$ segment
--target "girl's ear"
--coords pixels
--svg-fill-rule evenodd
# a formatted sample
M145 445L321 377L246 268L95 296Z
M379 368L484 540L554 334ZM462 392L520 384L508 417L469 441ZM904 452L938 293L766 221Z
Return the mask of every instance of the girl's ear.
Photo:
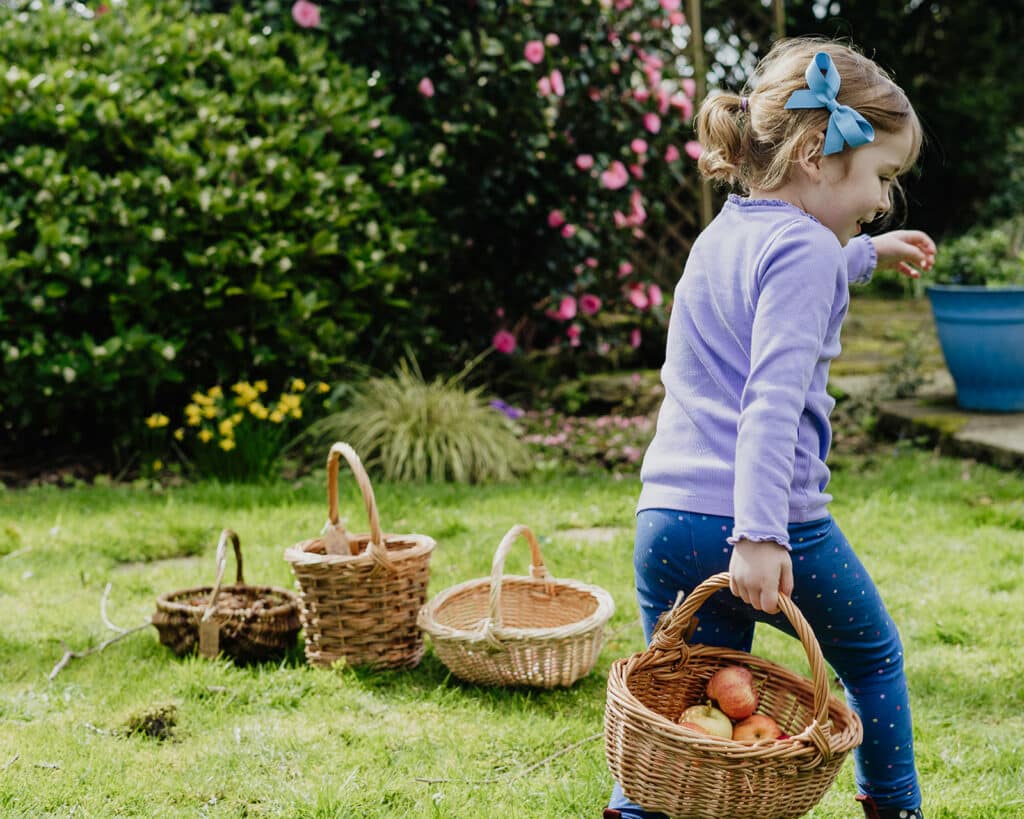
M819 132L804 141L798 150L796 156L796 161L799 167L812 179L817 179L820 173L823 156L824 134Z

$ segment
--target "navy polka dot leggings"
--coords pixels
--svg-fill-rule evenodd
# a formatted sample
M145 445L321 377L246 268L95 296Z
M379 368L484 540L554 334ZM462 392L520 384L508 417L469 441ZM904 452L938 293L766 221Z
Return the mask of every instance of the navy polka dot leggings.
M874 798L879 807L916 809L922 803L914 762L911 718L900 637L871 578L835 522L830 518L789 526L794 577L793 599L816 634L824 656L844 684L847 702L863 721L864 741L853 753L858 790ZM637 594L645 637L648 643L659 615L672 607L679 590L689 593L699 582L716 573L728 571L732 548L726 540L733 530L733 518L653 508L638 513L634 557ZM755 610L725 589L711 596L701 607L694 641L750 652L756 622L765 622L796 637L784 614L771 615ZM617 784L608 807L619 809L624 817L658 817L662 814L646 812L626 798Z

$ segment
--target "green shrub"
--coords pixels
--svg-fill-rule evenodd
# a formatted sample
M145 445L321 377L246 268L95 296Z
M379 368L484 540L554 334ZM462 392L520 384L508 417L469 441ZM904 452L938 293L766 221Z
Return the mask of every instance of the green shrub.
M1018 218L990 228L976 229L954 239L939 244L934 266L926 275L926 280L940 284L979 285L991 286L1024 284L1024 220Z
M403 360L393 376L372 378L358 388L349 406L314 423L307 432L309 438L325 443L341 440L349 443L367 466L391 481L447 481L476 483L507 480L530 469L531 462L526 445L519 439L516 428L502 410L500 402L495 406L480 387L467 389L463 383L467 370L452 377L425 380L415 361Z
M198 385L264 377L278 383L295 371L320 379L401 349L402 341L430 337L414 320L411 285L434 240L423 198L441 179L402 152L405 124L389 113L388 100L363 71L341 63L322 41L291 32L254 36L252 20L239 11L197 16L174 1L155 8L125 4L91 20L61 7L0 4L0 434L0 448L30 450L57 438L64 449L128 440L148 412L179 404Z
M685 146L693 137L691 122L695 81L680 46L687 34L679 2L653 0L508 3L500 0L448 3L396 0L387 3L321 0L319 25L303 30L291 16L292 2L249 0L245 3L270 27L301 32L310 42L327 42L343 59L368 67L394 98L395 110L410 122L410 149L434 165L447 181L432 197L432 208L448 244L418 283L422 323L439 330L444 340L472 356L501 330L514 334L517 354L541 350L567 359L560 372L607 366L607 359L621 353L635 361L642 334L651 336L650 351L660 357L665 310L651 284L667 291L679 273L673 269L669 281L651 281L651 272L636 263L632 272L620 276L620 264L636 262L646 234L657 241L667 225L679 230L679 214L665 210L667 198L692 206L696 228L696 170ZM234 0L193 0L197 9L224 8ZM450 357L429 359L425 350L419 357L427 368L446 368ZM614 189L602 184L602 172L618 170ZM543 368L540 364L522 375L527 384ZM572 308L552 317L567 298ZM559 73L565 94L552 77Z

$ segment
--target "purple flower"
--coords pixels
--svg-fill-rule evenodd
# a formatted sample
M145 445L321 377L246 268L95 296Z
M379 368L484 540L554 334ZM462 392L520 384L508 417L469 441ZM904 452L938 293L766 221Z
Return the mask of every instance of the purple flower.
M516 420L522 417L525 413L522 409L512 406L500 399L495 399L490 402L491 407L501 412L507 417L512 420Z

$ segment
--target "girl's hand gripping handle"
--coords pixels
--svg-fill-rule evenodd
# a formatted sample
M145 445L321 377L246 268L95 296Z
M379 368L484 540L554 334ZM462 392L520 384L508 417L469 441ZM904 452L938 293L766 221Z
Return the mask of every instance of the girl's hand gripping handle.
M753 541L742 539L734 545L729 567L730 591L756 609L772 614L779 612L778 597L780 592L788 596L792 594L794 584L791 558L787 548L773 541Z

